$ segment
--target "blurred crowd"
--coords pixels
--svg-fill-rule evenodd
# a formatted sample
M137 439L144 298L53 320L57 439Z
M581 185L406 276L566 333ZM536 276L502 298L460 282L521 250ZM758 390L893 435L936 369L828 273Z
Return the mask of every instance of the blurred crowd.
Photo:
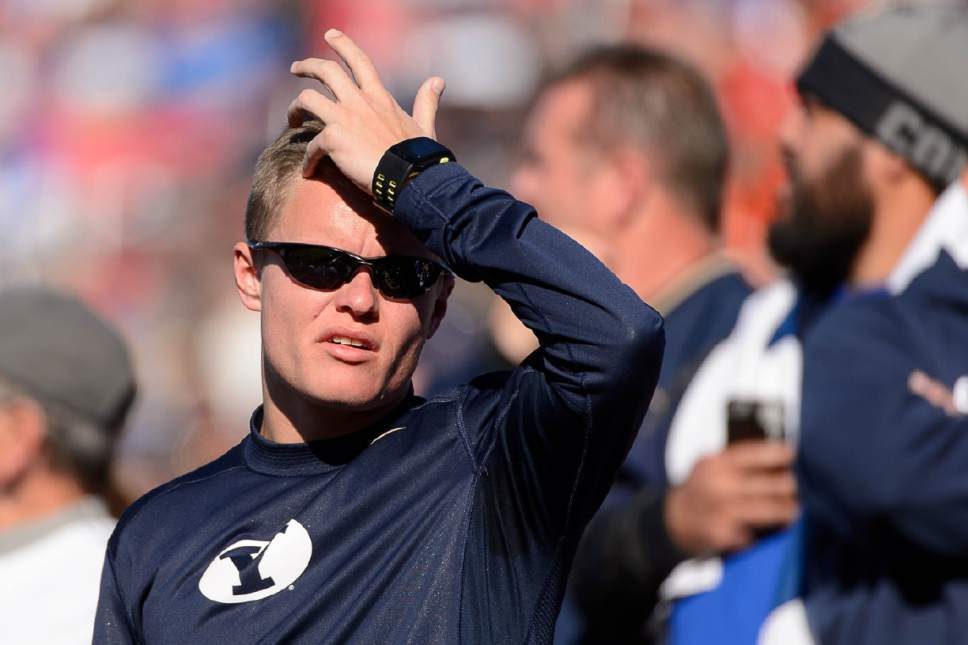
M423 78L435 72L449 81L439 125L440 137L487 183L505 187L517 158L521 119L534 87L548 67L560 64L589 44L631 39L664 47L701 67L716 87L735 150L723 238L759 281L771 271L762 250L765 226L772 216L775 189L783 178L773 137L792 100L789 80L819 31L861 3L854 0L372 0L269 1L265 0L10 0L0 4L0 68L7 87L0 99L0 228L4 235L0 282L44 281L73 288L123 329L134 347L138 376L144 384L121 449L117 477L129 499L215 456L242 436L249 413L259 400L257 318L238 305L230 273L231 246L242 234L241 219L255 155L284 125L285 108L299 85L286 72L290 60L323 52L322 32L328 25L343 28L365 47L403 105ZM449 316L447 327L428 348L417 388L425 387L481 330L489 292L462 284Z
M964 52L965 6L952 29L902 13L829 37L831 26L875 3L839 0L145 0L8 0L0 5L0 74L9 81L0 101L0 284L47 283L67 288L121 328L131 348L139 393L118 450L110 499L120 508L148 490L212 459L240 440L261 397L259 317L240 306L231 271L232 245L243 237L242 217L256 155L284 128L287 104L305 84L286 73L290 61L324 52L323 31L337 26L368 51L400 105L409 106L420 81L435 73L447 81L436 134L483 183L508 189L589 249L666 318L667 350L655 398L618 479L579 547L557 634L558 643L808 643L811 630L825 642L852 643L937 638L954 624L964 589L964 488L958 477L968 396L963 353L966 189L966 88L933 71ZM460 283L413 379L417 394L435 394L483 372L515 366L537 346L534 338L484 285ZM909 28L940 36L898 58L890 54ZM810 630L800 601L811 584ZM881 486L882 469L900 483Z

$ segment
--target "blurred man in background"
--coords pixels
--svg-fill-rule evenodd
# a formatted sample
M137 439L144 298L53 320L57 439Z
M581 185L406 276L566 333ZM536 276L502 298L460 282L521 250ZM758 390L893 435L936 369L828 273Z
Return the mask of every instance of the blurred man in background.
M683 597L672 610L671 643L753 643L772 608L802 591L801 545L805 538L809 544L807 595L810 622L824 642L897 642L906 626L915 642L943 642L941 634L965 634L964 627L954 628L957 599L941 600L949 591L945 585L906 584L921 575L935 581L940 550L920 560L917 575L899 562L920 552L902 548L893 531L884 526L876 504L899 490L896 478L909 473L904 482L933 479L930 443L917 444L907 428L897 428L901 446L883 442L904 417L882 412L905 400L904 389L883 382L894 351L882 344L866 342L877 360L836 339L852 333L863 339L877 327L841 319L847 303L865 293L882 290L913 239L944 237L930 212L940 192L957 177L965 158L966 124L962 113L968 82L953 61L965 59L965 8L922 7L893 10L848 21L829 33L797 81L802 104L784 126L781 143L790 178L786 210L770 231L770 247L777 260L790 269L791 280L756 293L744 307L733 335L709 356L687 393L671 429L669 468L680 476L704 454L733 439L734 420L726 415L730 402L754 401L761 410L781 409L774 432L767 414L750 420L765 432L796 441L802 417L803 474L807 526L815 526L815 514L822 518L823 531L804 533L802 521L787 531L766 535L747 551L678 571L669 580L670 591ZM810 637L797 605L787 605L763 633L764 643L791 643ZM870 491L866 530L845 535L843 505L862 498L862 491ZM945 515L920 508L924 521L942 521ZM950 314L951 291L964 281L956 278L945 290ZM825 362L841 371L837 377L817 367ZM859 373L877 386L855 386ZM950 368L932 373L954 381ZM839 540L830 538L833 525L840 530ZM835 346L821 354L816 344ZM800 630L789 628L798 614Z
M807 142L841 130L845 149L862 161L861 194L870 200L869 235L850 271L851 292L819 322L804 343L802 434L799 470L805 515L808 525L805 607L810 630L818 642L834 645L964 643L968 640L968 283L968 172L951 184L968 156L968 4L890 11L846 22L829 34L799 80L801 92L820 101L812 116L800 116L791 134L805 170L815 153ZM950 183L942 197L931 206L937 191ZM774 642L790 642L785 633Z
M115 522L98 496L107 492L111 461L118 434L135 393L135 379L125 346L118 334L76 299L44 288L13 288L0 292L0 528L0 616L4 643L88 643L92 632L103 553Z
M760 500L744 493L744 484L764 476L789 478L790 452L762 442L722 452L674 491L668 491L663 456L669 423L693 374L711 348L728 334L750 289L738 270L719 253L719 233L728 161L728 139L711 89L698 72L678 59L655 50L630 44L593 49L550 78L539 92L527 123L523 160L513 179L513 189L554 223L584 233L619 277L664 314L667 324L667 350L656 395L637 440L599 517L592 525L579 552L572 581L580 610L570 595L559 621L558 642L629 642L641 639L661 582L677 563L689 556L746 546L754 529L789 521L794 505L765 518L748 514Z

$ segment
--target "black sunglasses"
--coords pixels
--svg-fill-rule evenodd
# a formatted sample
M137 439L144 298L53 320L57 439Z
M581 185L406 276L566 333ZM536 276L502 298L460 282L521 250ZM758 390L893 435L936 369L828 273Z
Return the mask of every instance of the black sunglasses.
M432 260L414 256L392 255L368 259L337 248L312 244L288 242L247 242L251 250L270 250L278 253L291 277L306 287L323 290L333 290L349 282L362 266L369 267L374 285L387 297L397 299L410 299L425 293L446 269Z

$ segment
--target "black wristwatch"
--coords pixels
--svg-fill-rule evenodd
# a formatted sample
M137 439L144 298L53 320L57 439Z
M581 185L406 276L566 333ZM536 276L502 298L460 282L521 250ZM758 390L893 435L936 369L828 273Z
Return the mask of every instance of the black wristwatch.
M375 170L372 182L372 191L375 204L392 214L398 196L405 184L430 166L455 161L455 157L449 149L428 137L419 137L400 142L389 148L384 154Z

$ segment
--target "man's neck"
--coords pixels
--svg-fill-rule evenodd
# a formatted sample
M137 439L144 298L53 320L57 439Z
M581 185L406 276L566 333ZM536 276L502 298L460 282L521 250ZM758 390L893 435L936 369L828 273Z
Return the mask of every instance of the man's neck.
M681 206L665 194L658 194L651 199L646 211L639 214L622 234L618 236L615 269L620 278L627 284L643 299L651 302L662 298L663 294L674 288L678 279L697 263L708 257L717 248L715 239L696 217L683 212Z
M311 401L282 383L273 384L274 378L266 378L263 385L263 415L261 435L274 442L284 444L304 443L340 437L371 427L400 404L407 395L407 389L392 400L376 408L363 410L339 408Z
M875 201L875 209L868 238L859 252L850 277L851 286L861 288L876 287L884 283L923 224L937 198L924 182L912 182Z

